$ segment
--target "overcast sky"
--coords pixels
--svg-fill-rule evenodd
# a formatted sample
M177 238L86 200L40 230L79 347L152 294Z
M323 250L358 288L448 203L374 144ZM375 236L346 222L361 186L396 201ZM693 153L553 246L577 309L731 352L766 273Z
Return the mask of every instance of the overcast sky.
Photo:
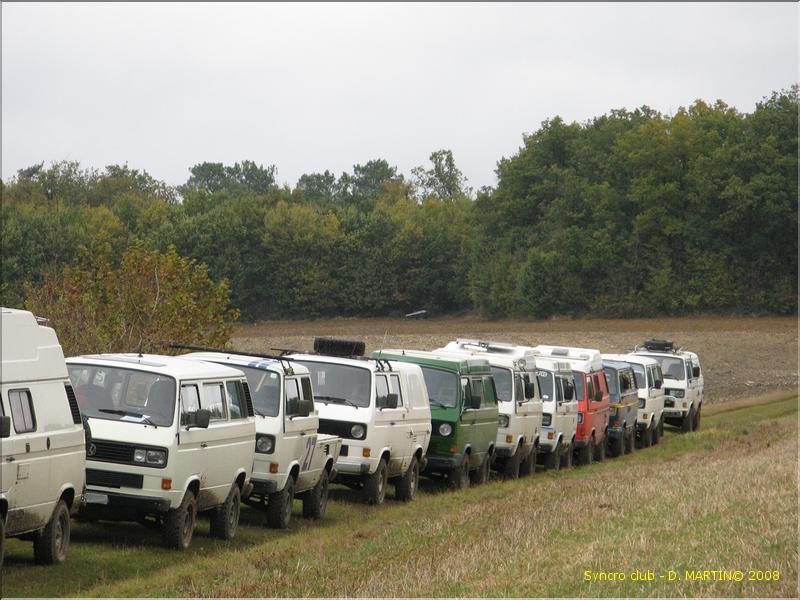
M526 134L554 115L580 122L619 107L633 108L646 104L668 114L698 98L723 100L748 113L761 98L798 80L798 4L597 4L285 5L231 4L129 5L39 5L2 3L2 178L7 180L21 168L43 161L76 160L88 167L127 163L173 185L186 181L191 165L204 161L232 163L244 159L278 166L278 181L293 184L302 173L331 170L338 174L372 158L384 158L407 174L437 149L450 148L473 188L494 184L496 161L516 152Z

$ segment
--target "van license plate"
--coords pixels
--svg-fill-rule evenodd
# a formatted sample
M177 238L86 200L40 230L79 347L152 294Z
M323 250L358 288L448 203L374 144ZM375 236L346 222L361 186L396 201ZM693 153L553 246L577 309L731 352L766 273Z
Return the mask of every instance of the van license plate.
M96 504L107 505L109 501L109 498L107 494L91 492L85 492L85 499L86 503L91 504Z

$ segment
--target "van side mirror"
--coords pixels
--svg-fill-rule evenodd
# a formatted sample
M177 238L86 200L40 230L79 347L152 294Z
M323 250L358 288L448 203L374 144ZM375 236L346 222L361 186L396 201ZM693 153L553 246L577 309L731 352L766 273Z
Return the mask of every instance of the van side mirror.
M6 415L0 417L0 439L10 438L11 426L11 420L10 416Z
M698 366L694 366L692 370L692 376L696 378L700 376L700 367Z
M207 409L198 409L195 411L184 414L184 424L188 429L195 428L201 428L205 429L209 427L211 412Z
M313 400L309 400L302 398L293 398L286 401L286 416L290 418L295 417L306 417L310 415L314 408L313 404Z
M385 396L378 399L377 406L380 409L385 409L383 408L393 409L397 408L399 400L398 394L394 393L389 393Z
M563 392L565 401L571 401L574 396L574 384L567 382L564 383Z
M660 380L655 380L654 385L655 389L661 389L663 383L662 380L658 379Z
M524 394L526 399L531 399L535 398L535 386L533 382L527 381L524 384Z

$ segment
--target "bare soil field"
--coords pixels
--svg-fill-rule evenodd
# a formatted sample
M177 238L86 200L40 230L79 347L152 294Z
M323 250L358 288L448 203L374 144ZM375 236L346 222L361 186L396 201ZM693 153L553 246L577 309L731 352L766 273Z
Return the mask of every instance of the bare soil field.
M488 321L472 317L434 319L342 319L299 321L265 321L241 326L235 331L230 347L243 351L266 352L273 348L311 349L314 336L331 336L365 340L368 352L381 348L399 348L434 349L457 337L477 338L535 345L539 343L597 348L604 352L628 352L638 343L651 337L671 339L681 346L699 353L705 376L706 398L710 404L794 388L798 386L798 320L794 317L739 318L684 318L605 320L594 319L531 321L512 320Z

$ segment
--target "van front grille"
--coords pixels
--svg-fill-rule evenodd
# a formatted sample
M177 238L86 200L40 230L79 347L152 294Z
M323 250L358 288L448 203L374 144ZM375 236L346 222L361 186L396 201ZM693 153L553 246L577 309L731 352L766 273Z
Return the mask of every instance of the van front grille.
M135 449L133 445L124 443L92 439L87 454L87 459L92 460L108 462L124 463L128 464L133 463Z
M96 486L118 488L124 487L129 488L142 489L143 485L143 475L139 474L123 473L92 469L86 469L86 482L87 486Z

